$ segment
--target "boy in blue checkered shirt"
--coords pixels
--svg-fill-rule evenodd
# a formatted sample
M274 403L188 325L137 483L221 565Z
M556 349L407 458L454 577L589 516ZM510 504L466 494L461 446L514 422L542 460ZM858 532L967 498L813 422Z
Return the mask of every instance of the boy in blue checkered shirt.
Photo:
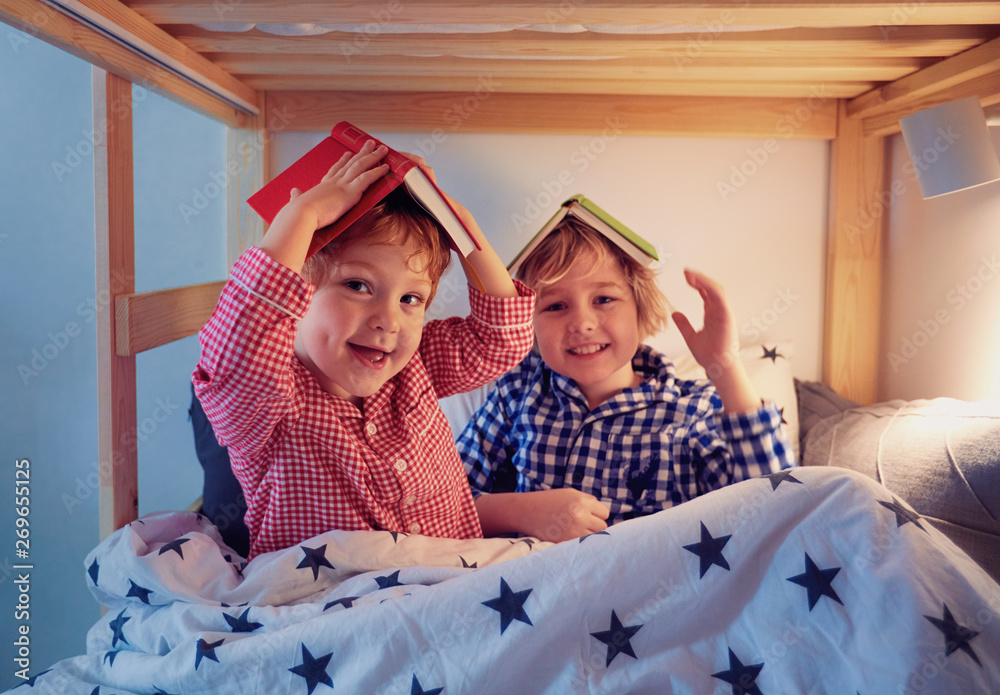
M518 367L502 377L456 441L468 474L485 535L519 534L556 542L600 531L610 524L659 511L726 485L795 465L790 445L781 428L781 416L774 403L762 403L736 355L736 323L720 285L701 274L687 269L684 276L705 302L704 327L697 331L680 311L671 315L694 357L712 380L676 380L671 360L641 342L667 326L667 302L656 285L654 273L587 226L568 218L533 251L519 269L516 277L537 292L534 324L537 348Z

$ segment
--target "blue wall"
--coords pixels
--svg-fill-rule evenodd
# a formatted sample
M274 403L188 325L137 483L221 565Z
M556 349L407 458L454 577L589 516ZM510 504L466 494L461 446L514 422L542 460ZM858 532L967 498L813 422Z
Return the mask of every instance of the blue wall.
M30 628L30 674L36 674L59 659L85 652L86 630L100 617L100 608L87 589L82 559L98 543L96 313L108 310L108 298L97 296L95 286L91 65L3 24L0 28L0 272L6 292L0 307L0 518L0 605L5 606L0 626L0 690L18 684L15 641L21 624ZM224 194L209 198L196 216L181 214L199 192L212 192L212 174L224 170L225 128L138 87L134 92L136 223L136 287L142 291L225 278ZM186 507L200 492L200 474L187 417L188 381L199 351L195 337L139 355L137 362L141 513ZM16 460L30 460L30 558L16 558L14 493ZM12 612L20 597L13 565L30 562L29 620L16 619Z

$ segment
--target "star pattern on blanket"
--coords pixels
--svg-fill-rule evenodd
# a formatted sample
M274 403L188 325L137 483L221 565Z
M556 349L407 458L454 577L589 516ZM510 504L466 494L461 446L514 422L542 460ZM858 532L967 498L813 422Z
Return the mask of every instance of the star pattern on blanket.
M114 620L109 623L109 627L112 632L112 648L116 647L119 640L120 641L125 644L130 644L124 635L123 630L125 623L132 619L130 617L125 615L125 609L123 609Z
M452 549L460 547L464 554L475 555L479 547L445 545L432 556L437 562L430 567L451 566L451 574L436 572L424 573L419 566L410 567L409 559L421 556L423 540L414 537L402 549L384 545L384 537L377 537L375 551L380 563L360 564L369 560L359 558L360 573L348 573L348 579L356 578L362 583L347 585L362 591L362 611L378 611L381 596L397 602L398 610L405 617L415 610L427 615L426 607L442 600L425 589L458 576L461 605L434 612L443 634L461 643L468 627L490 629L494 615L470 607L477 603L499 613L500 639L493 646L523 644L525 637L544 645L558 638L560 645L569 642L571 658L578 660L570 677L591 678L596 672L600 677L600 656L603 651L608 675L612 668L624 679L634 674L647 679L648 670L660 662L663 636L657 625L679 619L672 611L692 597L692 589L701 596L716 597L714 586L719 588L720 596L731 596L732 582L743 582L745 568L755 580L751 593L759 589L772 593L759 605L775 628L794 630L796 639L780 641L757 622L751 634L756 641L758 626L767 641L745 642L731 624L696 644L700 658L693 662L677 661L678 670L693 669L690 675L700 684L695 690L740 695L773 695L776 682L785 678L785 672L823 674L823 682L836 682L846 691L868 681L862 667L848 666L841 681L833 678L829 659L822 658L820 663L810 663L810 656L819 648L800 621L819 628L855 623L863 620L863 614L871 612L876 620L879 611L867 611L882 590L897 591L896 586L872 587L872 582L885 580L854 569L846 561L855 557L854 539L838 533L837 542L809 543L823 536L822 527L811 526L799 533L797 515L794 535L782 536L776 561L762 565L749 549L760 537L751 525L733 525L732 516L717 513L705 502L700 510L692 504L692 515L672 517L662 540L670 549L667 554L657 553L671 570L671 574L653 575L653 585L647 580L634 596L620 597L621 589L630 587L621 573L609 575L610 580L589 564L585 575L590 583L601 582L597 600L586 595L561 598L558 575L569 563L545 563L545 553L534 553L531 559L522 559L527 553L516 545L524 541L532 552L533 546L522 539L508 541L515 547L503 546L500 539L491 541L503 556L500 561L516 561L500 569L492 555L483 551L483 557L490 557L486 568L474 573L453 573L454 567L478 568ZM170 608L172 584L158 581L160 575L147 573L133 565L123 572L109 553L103 552L85 568L94 588L99 579L105 584L94 595L111 595L123 609L102 619L97 625L103 645L89 659L97 679L85 680L71 692L107 695L123 692L110 684L126 683L137 673L144 684L135 691L167 695L149 681L148 658L139 643L155 643L161 652L168 637L183 662L183 672L197 680L211 678L220 692L246 688L229 675L243 667L241 651L255 653L252 645L268 643L277 631L292 635L281 647L261 650L279 659L269 663L269 675L257 687L277 691L318 695L333 689L332 673L337 672L337 692L353 689L356 677L374 685L373 675L365 670L359 678L355 663L358 654L369 654L373 642L368 638L366 619L357 620L362 614L353 613L337 626L338 616L332 611L302 630L278 630L286 624L279 607L263 609L243 603L240 607L219 606L218 599L230 596L228 583L204 603L210 623L183 626L180 638L165 630L162 635L144 633L145 627L159 628L163 625L150 617ZM915 598L894 616L912 628L912 619L922 615L926 621L910 631L918 642L935 651L940 682L951 683L956 673L983 674L987 679L994 659L990 651L998 635L992 626L986 627L964 590L931 582L932 592ZM310 545L330 544L317 548L291 546L272 565L252 563L254 569L247 572L255 581L268 579L263 573L276 569L283 596L289 595L282 582L289 580L304 591L300 601L314 610L303 612L311 618L340 604L345 610L358 605L358 596L346 596L331 601L329 597L343 592L340 573L324 573L329 586L315 584L321 567L334 569L326 557L341 558L340 536L319 536ZM858 499L858 506L846 495L849 486L834 487L838 504L824 505L825 521L840 519L844 512L866 509L866 514L853 514L864 532L878 538L913 521L925 534L901 531L909 542L912 538L933 546L943 535L930 533L919 521L928 521L892 495L891 501L880 501L890 492L869 485L866 495ZM404 653L405 661L381 664L378 685L390 685L401 693L405 692L405 673L411 672L411 695L447 695L456 685L449 670L426 671L420 664L422 654ZM752 496L784 510L800 503L807 514L816 506L812 470L796 468L765 475L773 492L786 482L780 497L767 495L763 482L746 484ZM204 550L209 546L192 530L187 538L176 538L176 549L163 542L179 535L178 527L168 527L159 537L153 536L152 523L142 530L150 535L146 542L162 556L173 548L184 562L182 575L199 571ZM616 541L641 543L630 552L641 554L651 539L625 525L590 535L614 536ZM904 685L905 678L894 665L884 670L866 686L871 690L887 691ZM595 557L605 564L610 564L604 550L614 545L597 541L597 545L578 548L569 544L562 545L562 553L572 553L574 558ZM728 572L722 576L717 569L708 582L693 583L694 562L676 550L682 548L699 557L699 574L702 581L714 564ZM906 576L925 577L917 562L912 562L890 575L895 582L905 582ZM173 577L182 577L177 573L178 561L165 557L157 561L155 551L149 557ZM878 546L880 557L896 558L895 552L913 544L908 542ZM51 687L64 675L58 671L40 682L40 688ZM411 588L411 584L425 591L414 593L415 599L400 601L403 589ZM347 545L344 552L367 549L371 538ZM209 566L212 572L220 568L227 583L234 579L228 569L217 562ZM530 674L520 674L513 666L509 668L510 677L521 685ZM717 619L716 608L708 605L704 616L694 616L696 620ZM899 652L912 645L908 634L898 636ZM189 539L195 541L185 561L180 546ZM372 580L381 588L402 587L376 595ZM535 573L538 564L556 571L542 575ZM565 632L560 615L570 617L572 625ZM140 602L148 606L153 597L157 599L156 610L139 607ZM516 620L536 629L529 631L512 625ZM197 644L193 669L189 650L193 643ZM561 681L559 692L569 692L569 680ZM206 660L217 662L216 668L206 664L206 672L199 669ZM129 653L119 665L115 658L124 650ZM771 564L777 571L755 573ZM408 570L407 578L400 582L401 567ZM823 596L831 600L815 611ZM513 578L510 584L498 572L505 572ZM614 596L614 611L604 602ZM801 613L802 605L808 605L808 618ZM383 555L385 550L394 550L401 555ZM490 598L499 580L499 595ZM728 612L727 598L718 607ZM512 628L512 637L503 638L507 628ZM140 582L155 587L155 591L141 587ZM928 566L941 557L932 554ZM617 614L617 608L623 608L624 621ZM914 657L926 659L926 649ZM694 521L699 520L699 532L694 532ZM332 663L332 655L338 655L338 666ZM384 632L372 637L377 644ZM755 525L764 515L758 515L752 520ZM253 618L264 618L268 623L256 622ZM540 577L554 577L552 584ZM105 644L110 632L111 648ZM313 569L311 575L298 569ZM808 601L801 602L803 589ZM516 691L531 692L530 686ZM817 552L818 561L807 550ZM720 635L730 643L717 641ZM295 649L294 641L300 642L300 649ZM727 654L722 653L721 646L727 646ZM870 536L860 536L859 544ZM344 562L337 561L343 573ZM315 653L306 648L309 641ZM622 653L631 658L618 659ZM927 602L927 595L937 597ZM130 547L124 548L128 558ZM465 662L458 666L467 670ZM424 674L422 682L417 670ZM581 544L589 535L579 539ZM217 649L225 643L228 648Z
M531 626L532 623L523 606L533 589L528 589L516 592L512 591L503 577L500 578L500 596L483 602L481 604L499 612L501 620L500 634L502 635L513 620L517 620Z
M197 642L196 648L195 663L194 669L197 670L203 659L208 659L219 663L219 659L214 650L225 642L225 638L210 643L205 640L200 638Z
M389 531L389 532L393 539L394 543L398 543L399 536L405 537L403 538L408 537L409 534L404 532L394 531Z
M643 625L625 626L612 609L610 626L608 630L590 633L592 637L607 645L606 666L607 668L618 654L623 653L633 658L637 658L630 641Z
M346 609L353 607L353 602L359 598L358 596L349 596L338 599L326 603L323 609L325 611L337 605L342 605Z
M942 632L945 638L946 656L950 656L954 651L960 650L967 654L979 667L983 666L969 642L980 633L958 623L953 616L947 604L943 604L943 617L939 619L935 617L926 615L923 616Z
M390 574L374 578L380 590L400 586L404 586L399 580L400 570L396 570Z
M307 568L312 570L313 574L313 580L317 582L320 567L326 567L332 570L335 569L325 556L327 545L324 544L316 548L312 548L307 546L299 546L305 555L295 569L302 569Z
M731 684L732 688L732 695L763 695L756 683L757 678L765 663L745 665L729 647L729 669L712 674L713 677Z
M144 604L149 605L149 595L153 592L150 590L142 587L131 579L129 579L130 587L126 597L137 597Z
M772 487L772 491L775 491L782 482L795 483L802 485L802 481L793 476L793 469L783 469L783 470L773 473L761 476L761 477L769 480Z
M683 546L687 550L699 556L700 562L700 575L702 579L712 565L717 565L728 571L731 569L721 551L730 539L731 535L713 537L704 523L700 521L701 535L701 542Z
M250 621L249 616L250 607L245 610L239 617L234 617L224 613L224 617L231 629L235 633L251 633L262 627L262 623Z
M332 657L332 652L317 658L312 655L304 643L300 643L302 656L302 663L287 670L305 679L310 695L320 683L332 688L334 687L333 682L326 670Z
M470 564L466 561L464 557L459 556L463 568L468 569L476 569L478 565L478 561L474 562Z
M442 692L443 688L436 688L428 690L423 689L415 673L412 680L410 695L438 695Z
M583 541L589 538L600 535L610 536L610 533L607 531L601 530L603 531L594 532L580 537L579 543L583 543Z
M795 583L805 588L807 592L810 612L823 595L843 605L842 601L831 585L833 578L840 572L841 568L837 567L825 569L820 569L811 558L808 553L805 553L805 573L787 578L787 581Z
M185 538L178 538L163 545L159 550L159 555L162 555L169 551L175 551L182 560L184 559L182 548L180 547L191 539Z
M920 524L921 516L914 511L906 506L893 496L891 503L879 500L878 504L894 512L896 518L897 528L901 527L907 523L911 522L926 533L928 531Z

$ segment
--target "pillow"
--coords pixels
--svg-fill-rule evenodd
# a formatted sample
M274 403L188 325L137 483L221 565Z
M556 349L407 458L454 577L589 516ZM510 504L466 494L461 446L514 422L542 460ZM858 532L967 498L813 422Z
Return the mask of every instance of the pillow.
M799 426L798 407L794 382L791 370L791 359L794 347L790 340L771 344L750 346L740 350L740 359L761 398L775 402L782 414L785 430L797 461L799 456ZM493 387L493 382L470 392L450 396L439 401L455 437L459 435ZM689 353L673 360L678 378L691 379L705 379L705 372Z
M838 466L861 472L882 484L947 535L995 578L1000 580L1000 487L996 483L1000 470L1000 403L993 401L966 402L946 397L914 401L895 400L849 409L826 418L813 426L804 441L802 464Z
M796 460L798 461L800 452L798 403L791 363L791 359L794 353L792 341L780 341L775 343L747 346L740 349L739 358L745 369L751 382L762 399L774 402L782 415L783 428L792 448ZM707 379L705 371L689 353L674 359L677 378L688 379Z
M850 409L860 407L861 404L842 396L826 384L814 381L802 381L794 379L798 403L799 419L799 431L800 443L804 450L804 443L810 429L824 419Z

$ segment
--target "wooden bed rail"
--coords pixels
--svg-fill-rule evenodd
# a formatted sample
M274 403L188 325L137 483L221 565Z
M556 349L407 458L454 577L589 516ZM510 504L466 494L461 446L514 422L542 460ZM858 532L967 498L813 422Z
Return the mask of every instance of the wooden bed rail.
M118 356L127 357L189 336L197 333L210 317L225 281L218 281L151 292L119 295L115 299L115 324L116 352Z

